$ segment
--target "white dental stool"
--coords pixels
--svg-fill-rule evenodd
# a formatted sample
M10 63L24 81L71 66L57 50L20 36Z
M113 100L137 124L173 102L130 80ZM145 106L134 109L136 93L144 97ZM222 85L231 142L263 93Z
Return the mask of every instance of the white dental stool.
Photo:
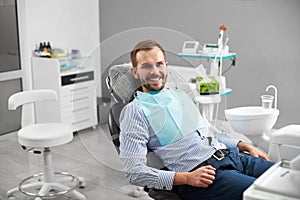
M44 89L42 90L33 90L25 91L14 94L9 98L8 103L9 110L15 110L17 107L22 105L22 127L18 132L18 140L24 150L34 150L34 152L43 152L43 165L44 171L42 173L31 176L21 181L18 187L12 189L7 192L8 199L15 199L13 194L18 190L27 195L35 197L35 200L40 200L44 198L59 196L57 195L69 194L80 200L84 200L86 199L84 195L75 190L76 187L84 187L85 183L83 177L77 177L65 172L54 172L52 164L51 152L50 148L68 143L73 139L73 133L70 125L59 123L35 123L34 117L31 111L36 102L45 101L57 101L57 93L53 90Z

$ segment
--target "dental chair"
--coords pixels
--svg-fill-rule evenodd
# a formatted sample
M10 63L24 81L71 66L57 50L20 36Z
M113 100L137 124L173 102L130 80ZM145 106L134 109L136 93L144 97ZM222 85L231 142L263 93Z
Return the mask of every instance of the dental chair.
M111 134L112 140L118 152L120 143L119 140L120 129L119 118L121 111L126 104L133 100L133 95L136 89L140 87L140 82L136 79L133 76L130 69L131 65L129 64L124 64L122 65L116 65L111 67L106 82L107 86L110 91L114 103L111 107L109 111L108 118L108 122L109 130ZM166 190L160 190L152 188L144 188L150 197L156 200L182 200L176 186L170 191ZM183 90L192 95L190 88L180 84L182 78L174 71L169 69L169 79L170 81L165 84L170 88L179 88ZM154 153L149 150L147 156L147 165L153 167L160 169L166 170L161 161ZM137 187L135 192L133 192L137 198L140 191L140 187ZM173 81L176 79L178 81Z
M9 97L8 102L9 110L16 110L18 106L22 106L21 128L18 132L18 141L24 150L38 154L43 154L43 166L44 170L43 173L36 174L25 179L20 182L18 187L13 188L7 192L7 196L10 200L15 199L14 192L20 191L26 195L33 197L35 200L39 200L50 197L55 197L66 194L71 195L77 199L82 200L86 199L84 195L75 190L76 187L84 187L85 183L83 177L77 177L65 172L55 172L52 165L51 148L57 146L63 145L73 140L73 132L70 125L58 123L35 123L34 116L31 111L37 103L43 103L43 101L57 101L57 93L53 90L44 89L42 90L30 90L16 93Z

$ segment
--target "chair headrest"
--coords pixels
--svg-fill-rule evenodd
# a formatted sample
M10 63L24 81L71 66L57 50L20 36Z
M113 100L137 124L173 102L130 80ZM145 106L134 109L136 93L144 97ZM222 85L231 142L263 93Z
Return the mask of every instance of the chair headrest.
M129 63L127 64L115 65L110 68L109 71L110 85L113 91L114 95L116 95L121 99L126 102L129 102L132 98L133 94L136 90L138 88L142 85L141 84L139 80L135 79L131 71L131 64Z

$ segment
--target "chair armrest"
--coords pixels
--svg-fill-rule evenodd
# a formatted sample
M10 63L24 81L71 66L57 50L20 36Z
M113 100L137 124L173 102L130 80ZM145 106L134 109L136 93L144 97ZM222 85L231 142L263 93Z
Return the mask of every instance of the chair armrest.
M287 126L278 130L271 135L271 139L270 143L273 144L282 144L287 145L296 146L300 147L300 142L299 144L300 138L300 125L290 125L288 126Z

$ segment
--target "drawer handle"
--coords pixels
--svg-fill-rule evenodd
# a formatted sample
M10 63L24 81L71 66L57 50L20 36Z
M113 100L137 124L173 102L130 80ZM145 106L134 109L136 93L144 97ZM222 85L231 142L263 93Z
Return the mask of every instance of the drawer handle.
M81 77L71 78L70 81L75 81L73 82L87 79L89 79L89 76L83 76Z
M90 108L88 105L87 107L85 107L73 110L73 112L78 112L84 110L86 110Z
M81 121L72 122L72 125L74 125L85 122L90 120L88 117L87 119L79 120Z
M82 88L77 88L69 90L72 92L83 90L88 89L88 87L80 87Z
M81 97L83 98L71 99L71 102L81 101L82 100L90 98L88 97Z

